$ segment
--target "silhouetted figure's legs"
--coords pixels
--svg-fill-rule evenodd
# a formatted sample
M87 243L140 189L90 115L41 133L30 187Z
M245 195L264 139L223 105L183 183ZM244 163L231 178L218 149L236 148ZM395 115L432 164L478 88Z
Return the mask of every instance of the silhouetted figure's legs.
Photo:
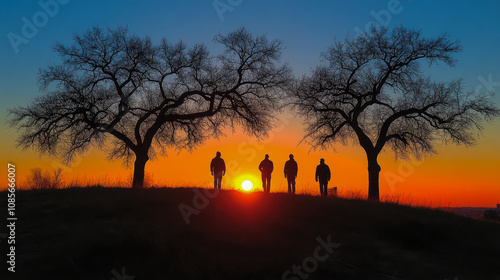
M220 190L221 188L222 175L220 175L221 176L218 176L217 180L218 186L217 184L217 189Z
M267 193L271 192L270 191L270 188L271 174L268 174L262 173L263 190L263 191Z
M320 181L319 183L320 185L320 190L321 196L325 196L325 198L328 194L328 183L327 181L325 182Z
M267 192L267 187L266 183L267 175L263 173L262 174L262 190L265 192Z
M293 178L287 177L288 187L288 193L295 194L295 178Z
M216 189L220 190L221 188L222 173L218 173L220 174L215 174L214 177L214 189Z

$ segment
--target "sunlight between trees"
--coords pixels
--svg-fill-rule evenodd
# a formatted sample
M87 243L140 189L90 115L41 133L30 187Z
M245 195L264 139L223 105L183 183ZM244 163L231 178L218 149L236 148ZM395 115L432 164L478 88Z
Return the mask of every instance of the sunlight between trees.
M242 127L250 135L262 137L272 128L275 116L284 105L293 106L308 124L304 139L314 147L333 148L333 144L354 141L365 150L367 156L370 199L379 201L379 175L381 168L376 159L385 146L389 146L398 158L407 159L412 155L419 159L426 154L434 153L434 141L451 142L455 144L473 145L483 120L489 121L500 114L498 107L491 100L492 93L482 95L467 91L460 80L436 83L422 72L422 64L444 63L452 68L457 61L452 56L461 50L460 44L444 35L429 39L422 36L421 32L401 27L390 30L373 28L364 35L335 42L323 55L325 63L316 67L311 74L295 80L289 67L280 61L283 43L263 36L254 36L244 28L213 38L223 49L222 53L213 56L203 44L188 46L184 42L171 43L164 39L158 44L153 44L150 38L133 36L125 28L107 29L93 27L82 35L75 35L71 45L56 44L54 49L62 62L40 70L39 79L40 89L44 94L27 105L11 110L10 125L23 131L18 140L20 147L37 149L40 153L56 155L70 162L75 155L94 147L107 151L110 159L122 159L126 165L134 163L133 188L143 188L146 163L170 148L191 150L208 138L220 136L224 128Z

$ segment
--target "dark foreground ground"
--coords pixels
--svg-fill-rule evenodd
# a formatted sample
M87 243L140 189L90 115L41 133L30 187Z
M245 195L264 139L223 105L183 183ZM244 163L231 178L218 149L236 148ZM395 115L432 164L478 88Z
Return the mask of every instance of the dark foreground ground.
M16 258L16 273L8 273L6 265L7 239L1 238L1 266L0 279L104 279L108 280L205 279L406 279L492 280L500 279L500 224L471 219L443 212L363 201L305 196L290 196L283 194L241 193L233 191L223 191L213 198L200 199L193 189L150 189L144 190L90 188L46 191L17 191ZM5 222L7 193L2 192L0 201L1 217ZM190 217L187 225L178 205L187 212L197 210ZM7 233L5 227L0 233Z

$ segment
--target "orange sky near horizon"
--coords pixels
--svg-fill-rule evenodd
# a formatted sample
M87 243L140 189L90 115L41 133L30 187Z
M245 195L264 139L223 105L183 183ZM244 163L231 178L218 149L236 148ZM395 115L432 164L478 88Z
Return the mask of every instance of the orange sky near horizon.
M178 186L192 186L211 187L213 183L209 168L210 161L215 155L216 151L221 151L227 167L227 174L223 179L223 189L241 189L240 183L246 179L252 180L256 189L261 190L260 173L257 167L267 152L275 167L271 183L271 191L283 192L287 191L286 180L283 175L283 167L290 153L294 154L299 166L299 173L297 179L297 193L319 194L319 189L314 179L315 168L322 156L332 171L332 180L328 187L338 187L339 192L350 192L366 194L368 182L366 157L362 148L356 145L344 146L336 145L336 153L332 149L312 151L306 143L298 144L303 134L302 121L289 115L282 115L275 128L265 140L257 141L238 131L234 134L228 133L226 137L210 140L192 152L171 150L168 155L149 162L146 166L146 174L156 185L173 187ZM421 162L415 160L405 161L395 160L389 147L380 155L379 162L382 168L380 179L380 196L401 196L402 201L437 206L445 206L496 207L500 202L500 143L499 121L492 124L487 124L484 136L478 140L478 146L468 147L436 144L437 154L427 157ZM107 181L126 180L132 178L132 169L124 168L121 161L107 162L105 153L96 149L75 159L70 167L62 165L59 159L47 157L38 157L34 151L15 149L14 140L16 136L14 129L9 131L1 136L3 143L10 143L10 147L2 151L2 158L17 165L17 177L21 184L32 168L39 167L48 170L56 166L63 167L65 182L78 181ZM1 176L2 183L7 181L7 175L5 170ZM1 184L1 189L5 189L6 185Z

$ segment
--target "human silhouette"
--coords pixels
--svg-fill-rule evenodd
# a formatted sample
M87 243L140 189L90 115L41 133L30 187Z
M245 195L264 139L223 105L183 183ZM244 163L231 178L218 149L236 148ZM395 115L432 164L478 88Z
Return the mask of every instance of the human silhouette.
M285 163L284 170L284 175L286 179L287 177L288 189L288 193L295 194L295 187L296 183L295 181L297 176L298 170L298 165L294 158L293 154L290 154L289 157L290 159Z
M214 189L216 189L220 190L221 188L221 184L222 176L225 175L226 169L225 163L223 159L221 158L221 154L218 150L216 154L216 155L217 156L212 159L210 166L211 173L214 178Z
M262 180L263 188L264 192L269 193L270 191L271 174L274 168L273 163L270 159L269 161L269 156L267 153L264 160L260 163L259 168L262 174Z
M318 165L316 169L315 178L316 182L320 181L319 182L321 196L327 196L328 194L328 182L329 182L331 178L331 174L329 166L325 164L325 161L322 157L320 160L320 164Z

